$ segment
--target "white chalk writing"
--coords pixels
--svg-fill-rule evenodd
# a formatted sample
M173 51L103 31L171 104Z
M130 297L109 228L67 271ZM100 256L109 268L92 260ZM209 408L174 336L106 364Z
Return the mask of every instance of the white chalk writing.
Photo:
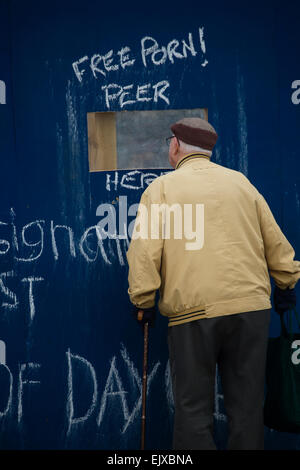
M110 74L121 70L123 71L137 64L141 61L141 65L146 68L160 66L168 62L173 65L177 60L186 60L200 55L200 66L205 67L208 63L206 56L206 45L204 37L204 26L198 28L197 34L191 32L187 33L187 37L180 39L175 38L169 41L166 45L162 45L153 37L148 35L142 38L140 42L140 54L138 55L133 52L129 46L123 46L116 52L112 49L104 53L96 53L91 56L85 55L72 63L73 70L77 79L81 84L88 76L87 70L90 69L91 76L95 79L107 79ZM111 105L115 100L121 109L139 102L147 102L152 101L156 103L160 100L164 101L168 106L171 103L166 91L170 86L169 80L162 80L156 84L146 83L135 85L131 83L125 85L121 85L113 82L107 83L100 88L104 93L104 101L107 109L111 109Z
M97 380L95 371L91 363L84 358L77 355L71 354L70 350L67 351L68 369L68 384L67 405L68 429L67 434L69 434L72 425L80 423L86 421L91 415L97 403L98 390L97 389ZM90 406L87 410L85 415L74 419L74 413L73 390L73 374L72 361L76 361L75 360L82 364L82 365L88 369L93 385L93 394Z
M26 364L21 364L19 368L19 378L18 399L18 422L21 422L22 418L23 410L23 389L25 384L28 385L33 385L40 384L40 381L26 379L22 379L26 371L28 374L30 370L40 369L40 364L34 363L24 363Z
M99 429L105 418L111 417L111 409L117 409L122 412L117 414L121 419L119 431L121 435L125 434L139 421L142 403L142 377L135 364L130 357L125 346L121 343L120 356L114 355L109 362L109 369L101 397L99 394L99 387L96 370L93 364L84 357L71 353L69 348L66 353L67 365L66 390L66 402L65 413L67 425L67 437L71 437L73 431L76 432L93 419ZM0 363L0 368L5 369L8 387L3 387L8 397L1 403L0 420L11 412L11 419L15 416L12 412L16 406L16 417L19 425L26 419L27 413L23 414L23 408L27 409L28 404L24 397L27 387L36 387L42 383L37 376L42 367L40 363L27 362L19 364L18 380L16 381L17 393L13 395L13 375L8 365ZM165 383L165 393L170 416L174 413L174 405L171 382L171 378L169 362L167 362L163 376L159 377L160 360L153 365L149 367L147 386L147 396L151 400L150 394L152 385L155 380L163 379ZM226 421L226 416L220 412L219 401L224 398L218 391L218 378L216 373L215 390L215 418L219 421ZM84 392L79 395L75 385L79 383L76 379L76 373L81 373L87 387ZM75 416L75 411L78 407L79 401L84 410L80 416ZM4 375L2 374L2 387L4 384ZM35 393L40 393L38 388Z
M29 278L24 278L23 277L22 282L28 283L29 287L29 298L30 316L30 320L32 321L35 315L35 305L33 293L33 283L35 282L39 282L44 280L44 278L40 277L27 277Z
M128 237L124 225L125 221L120 221L121 230L115 239L104 244L102 238L97 235L97 224L86 228L80 238L76 240L73 228L63 224L55 224L52 219L48 222L44 219L35 220L28 223L19 229L15 209L10 208L10 222L0 221L0 257L11 254L16 262L29 264L38 261L42 256L45 250L45 240L51 240L51 249L54 260L58 261L66 249L71 258L76 258L79 254L89 263L95 262L100 255L105 264L112 265L112 261L107 254L113 252L120 265L124 265L124 254L122 250L126 250L128 246ZM137 170L122 173L121 178L118 171L106 174L105 189L110 192L123 189L137 191L145 188L159 175L152 172L144 172ZM13 271L0 273L0 291L5 298L0 306L10 309L15 309L18 305L17 297L7 285L7 278L14 277ZM23 278L23 282L29 284L29 297L31 309L31 317L35 316L31 293L34 282L44 280L38 276L33 278ZM170 171L161 171L160 176L167 173ZM135 217L136 213L131 211L130 215ZM49 232L49 236L45 237L47 231ZM120 242L123 238L125 245ZM117 210L121 209L116 205Z
M13 385L13 376L10 370L6 364L0 362L0 367L5 367L3 368L7 371L9 379L9 388L8 397L7 399L6 406L3 410L2 412L0 409L0 418L1 418L7 415L11 408L12 403Z
M67 406L66 411L68 423L68 429L67 434L69 435L73 426L86 421L91 417L97 405L98 393L98 387L96 373L92 364L84 358L73 354L68 350L67 354L68 366L68 385ZM121 352L122 359L127 367L126 370L130 380L136 384L138 393L135 404L130 413L128 402L128 390L126 390L117 366L117 358L115 355L110 362L110 368L100 402L99 411L96 420L98 427L102 424L109 400L118 398L120 402L124 423L120 433L124 434L137 417L141 407L142 382L139 374L134 364L131 360L124 345L122 345ZM86 377L90 377L93 389L93 394L91 399L87 406L87 410L84 415L76 418L74 416L73 370L72 362L76 360L89 371ZM160 364L158 361L150 373L148 379L148 391Z
M18 302L16 294L11 291L4 283L4 282L7 278L15 276L14 275L14 271L9 271L11 272L6 272L0 273L0 292L2 292L6 297L12 301L11 303L10 303L3 301L1 305L1 307L11 310L17 308L19 302Z

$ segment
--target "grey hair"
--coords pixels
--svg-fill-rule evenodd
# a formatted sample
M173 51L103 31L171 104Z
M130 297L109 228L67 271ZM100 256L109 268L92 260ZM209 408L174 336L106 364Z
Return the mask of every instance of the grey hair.
M181 150L182 150L185 152L191 152L195 151L203 153L206 155L210 156L212 155L212 151L207 150L200 147L191 145L181 141L181 140L178 139L180 146Z

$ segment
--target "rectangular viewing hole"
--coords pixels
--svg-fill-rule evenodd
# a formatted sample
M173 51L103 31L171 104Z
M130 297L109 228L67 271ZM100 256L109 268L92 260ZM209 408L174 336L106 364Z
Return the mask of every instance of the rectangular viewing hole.
M88 135L89 167L90 172L126 169L140 169L163 168L172 169L168 159L168 150L165 139L171 135L170 125L185 117L198 117L208 120L208 111L205 107L195 109L139 111L101 112L87 113Z

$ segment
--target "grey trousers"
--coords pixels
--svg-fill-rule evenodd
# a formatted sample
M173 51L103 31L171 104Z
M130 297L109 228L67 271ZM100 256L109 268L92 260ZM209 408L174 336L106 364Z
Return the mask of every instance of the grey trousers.
M266 357L271 309L256 311L198 320L168 328L168 342L173 394L175 407L173 441L173 450L203 450L216 449L213 433L216 364L218 366L224 398L224 404L228 421L228 450L255 450L264 448L264 432L263 411Z

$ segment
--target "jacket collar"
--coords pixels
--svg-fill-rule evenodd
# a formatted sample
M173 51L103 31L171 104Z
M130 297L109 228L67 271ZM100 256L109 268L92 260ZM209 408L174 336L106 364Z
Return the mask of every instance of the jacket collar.
M200 158L205 158L209 160L210 160L210 156L197 152L199 153L194 153L188 154L181 158L177 163L175 167L175 170L184 165L188 161Z

